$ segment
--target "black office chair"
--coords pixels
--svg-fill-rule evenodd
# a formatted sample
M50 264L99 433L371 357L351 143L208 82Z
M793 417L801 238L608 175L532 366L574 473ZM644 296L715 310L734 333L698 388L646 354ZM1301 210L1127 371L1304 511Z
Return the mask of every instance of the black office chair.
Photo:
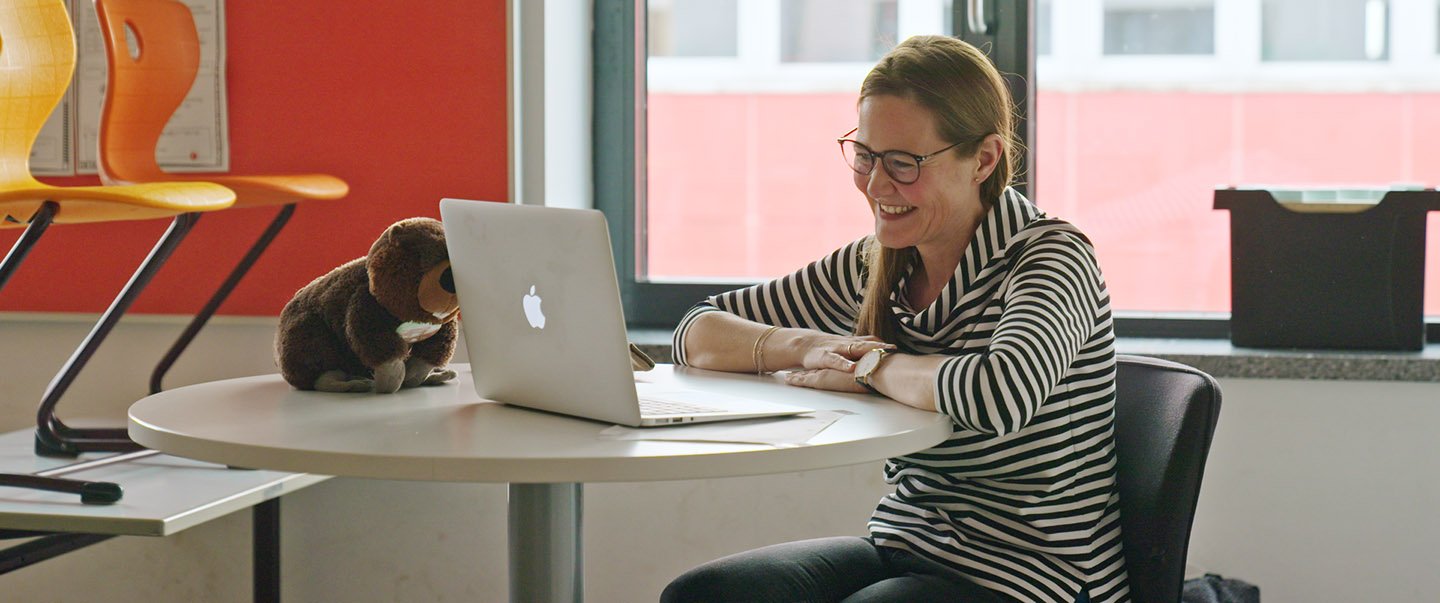
M1204 372L1179 363L1145 357L1121 355L1117 357L1117 385L1115 430L1124 545L1132 600L1148 602L1180 602L1189 538L1203 473L1221 405L1221 392L1215 380Z

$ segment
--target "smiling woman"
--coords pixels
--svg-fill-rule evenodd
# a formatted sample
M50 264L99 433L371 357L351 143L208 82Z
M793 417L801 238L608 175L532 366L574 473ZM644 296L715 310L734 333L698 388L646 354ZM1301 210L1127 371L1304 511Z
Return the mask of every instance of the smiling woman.
M1013 177L1009 90L988 58L972 45L944 36L915 36L884 56L862 84L854 139L842 139L854 184L868 202L875 231L780 279L710 297L688 312L674 332L675 363L731 372L787 370L785 383L802 387L879 395L951 418L953 436L932 449L888 460L884 473L896 491L882 500L869 523L869 538L841 537L778 545L711 562L680 577L665 591L663 601L926 600L1051 602L1128 600L1114 468L1114 343L1108 293L1088 239L1069 223L1049 218L1009 185Z

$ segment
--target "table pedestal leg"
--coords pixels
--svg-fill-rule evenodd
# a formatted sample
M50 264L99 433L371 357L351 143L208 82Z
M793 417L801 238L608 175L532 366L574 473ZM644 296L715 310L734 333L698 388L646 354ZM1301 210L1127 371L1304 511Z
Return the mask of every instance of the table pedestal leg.
M578 603L583 600L582 531L582 483L560 483L556 484L510 484L509 489L508 531L510 600L514 603Z

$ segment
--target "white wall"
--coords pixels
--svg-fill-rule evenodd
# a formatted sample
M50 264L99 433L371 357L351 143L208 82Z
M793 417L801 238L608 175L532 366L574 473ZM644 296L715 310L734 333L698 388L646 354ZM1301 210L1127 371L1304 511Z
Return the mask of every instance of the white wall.
M1192 536L1190 564L1260 584L1264 601L1407 602L1434 601L1440 584L1440 483L1434 478L1440 474L1440 384L1364 382L1313 382L1270 380L1221 380L1224 400Z
M1433 433L1440 422L1440 385L1418 384L1224 380L1225 403L1196 524L1190 561L1198 568L1260 583L1267 601L1424 601L1440 589L1440 555L1432 543L1440 540L1440 487L1433 478L1440 469L1440 446ZM443 484L337 479L288 496L283 500L283 596L288 601L505 601L505 487L491 484ZM589 485L585 492L586 587L589 600L603 603L653 600L668 579L696 563L731 552L784 540L861 532L868 512L883 491L878 463L805 473L705 481ZM239 513L162 540L127 536L0 577L4 601L92 601L103 587L110 602L250 601L250 515ZM87 331L91 317L0 315L0 431L27 428L45 384ZM121 325L61 406L63 418L96 415L118 425L128 402L142 395L151 365L181 326L177 320L142 318ZM274 319L220 319L205 331L174 371L167 386L274 371L269 349Z

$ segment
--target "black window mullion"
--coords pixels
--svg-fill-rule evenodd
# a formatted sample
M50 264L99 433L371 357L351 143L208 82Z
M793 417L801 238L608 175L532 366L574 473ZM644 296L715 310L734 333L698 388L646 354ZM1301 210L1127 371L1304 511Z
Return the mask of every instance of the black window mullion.
M746 285L742 283L652 283L645 280L645 240L644 236L645 194L645 107L646 13L645 0L594 0L593 81L594 109L592 133L595 203L607 216L627 323L632 327L672 328L689 308L704 297Z
M1035 96L1035 0L954 0L952 5L954 28L959 38L986 51L1006 80L1017 108L1016 135L1023 144L1015 188L1028 197L1033 199L1034 164L1035 132L1032 116ZM980 3L983 7L985 34L972 29L970 13L972 3Z
M636 211L640 205L637 171L643 152L639 128L643 121L643 82L639 77L643 68L643 44L644 0L594 0L593 77L592 162L594 178L594 203L607 217L618 278L627 317L632 316L637 272L636 249L639 222Z

